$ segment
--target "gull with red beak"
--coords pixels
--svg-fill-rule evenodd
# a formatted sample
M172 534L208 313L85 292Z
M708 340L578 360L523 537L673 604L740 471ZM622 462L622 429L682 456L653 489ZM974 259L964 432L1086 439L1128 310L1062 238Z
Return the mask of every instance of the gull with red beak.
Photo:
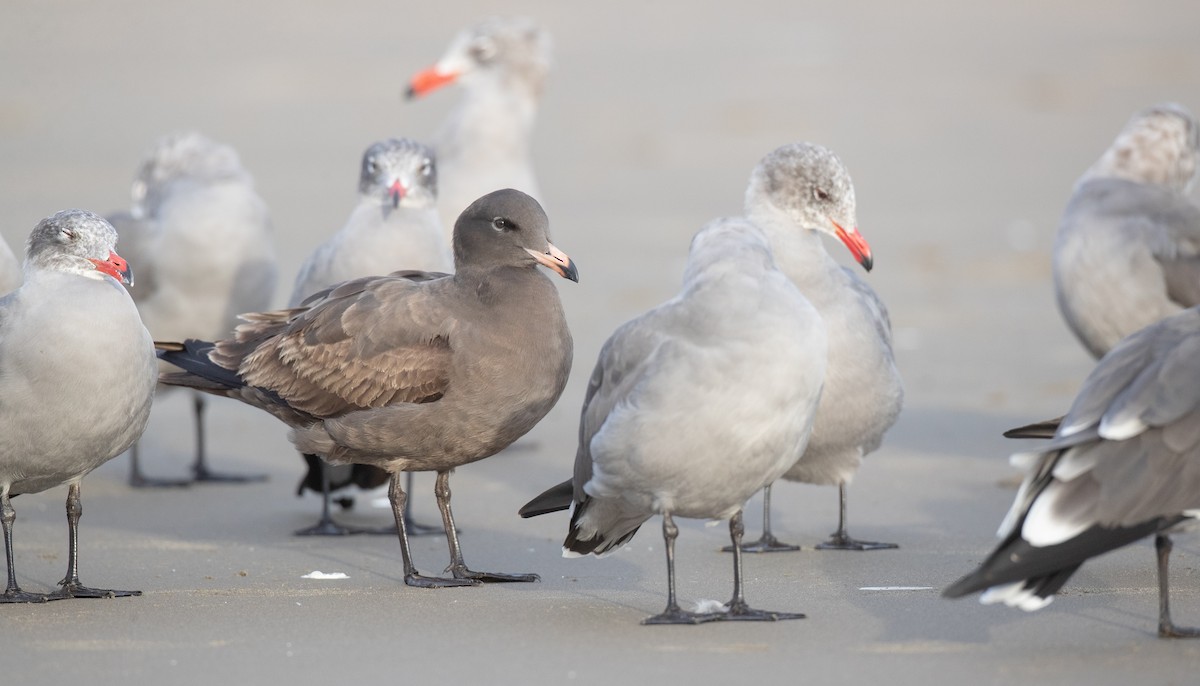
M564 390L572 361L572 341L555 284L538 267L543 264L572 282L578 278L573 262L548 242L548 219L539 204L526 194L508 188L488 194L466 208L456 224L454 235L455 274L416 280L402 274L362 278L338 284L311 297L300 308L246 315L234 338L213 343L195 340L165 345L161 357L185 371L162 376L162 381L235 398L270 412L292 427L291 440L302 453L317 455L334 464L371 464L391 474L389 494L399 535L405 584L427 588L538 580L537 575L478 572L466 568L450 505L449 477L452 469L495 455L529 431L550 411ZM407 498L401 474L413 471L436 471L435 492L450 550L448 578L419 575L412 559L403 511Z
M149 415L157 374L152 341L124 284L133 282L128 263L115 252L117 233L105 219L84 210L66 210L41 221L30 236L22 286L0 300L0 456L0 511L7 562L7 584L0 603L31 602L80 597L92 598L140 595L136 592L84 587L78 577L78 526L81 514L80 482L88 473L127 449L141 435ZM69 530L68 571L58 590L48 595L21 590L16 581L13 548L14 511L10 500L17 495L38 493L63 484L68 486L66 507Z
M420 97L451 83L461 83L464 93L434 137L434 147L438 155L441 179L438 204L444 226L450 229L461 211L475 199L497 188L513 188L539 198L539 189L533 172L531 137L542 88L550 63L550 37L534 21L525 18L490 18L460 32L437 63L413 76L406 91L409 99Z
M873 267L872 250L857 229L855 191L849 174L835 153L816 144L799 143L782 146L764 157L753 171L745 196L745 216L761 227L767 236L778 264L822 315L828 334L828 364L826 378L808 446L796 463L782 476L786 480L839 487L839 517L837 531L817 549L868 550L897 547L893 544L854 540L846 532L846 488L860 466L863 457L878 448L887 429L897 420L903 401L903 388L892 354L890 322L886 307L873 290L856 273L836 263L820 238L823 233L839 239L866 271ZM770 527L770 487L764 490L764 534L758 542L746 546L746 551L761 552L799 549L775 540Z
M360 167L358 199L344 226L313 251L298 273L288 307L298 307L310 296L337 283L358 278L387 274L400 269L412 270L413 278L424 278L429 272L439 276L453 269L453 260L440 223L436 205L438 173L433 150L416 141L403 138L375 142L363 153ZM332 467L315 455L304 455L309 471L300 483L299 493L307 489L323 494L322 516L316 524L296 532L300 535L341 535L364 532L383 533L382 529L351 529L333 521L330 510L330 493L353 485L370 489L386 483L389 474L376 466L361 464ZM441 528L414 523L407 511L409 534L441 533Z

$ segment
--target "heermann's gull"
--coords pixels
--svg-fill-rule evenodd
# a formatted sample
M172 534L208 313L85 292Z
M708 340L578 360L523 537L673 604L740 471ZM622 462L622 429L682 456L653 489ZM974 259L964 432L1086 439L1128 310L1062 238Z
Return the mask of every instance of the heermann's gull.
M21 284L22 278L21 266L5 240L0 239L0 295L6 294L14 290Z
M497 188L514 188L539 198L539 191L532 166L531 135L544 80L550 65L550 36L527 18L492 18L460 31L438 63L412 76L406 96L414 99L451 82L462 83L464 94L437 133L433 143L439 159L440 183L438 204L444 225L449 229L463 208L476 198Z
M1034 610L1045 606L1085 560L1154 534L1156 538L1160 606L1159 635L1166 637L1199 637L1200 629L1176 628L1169 616L1168 558L1172 545L1169 534L1191 523L1200 511L1200 340L1200 309L1192 308L1129 336L1103 357L1086 381L1052 441L1032 452L1013 456L1013 462L1027 474L997 534L1004 540L978 569L949 587L944 594L951 598L986 589L981 600Z
M127 263L113 251L118 233L102 218L83 210L66 210L40 221L29 238L23 285L0 300L0 507L7 563L7 587L0 602L40 602L49 599L140 595L136 592L83 587L78 576L78 525L81 514L80 481L95 468L126 450L142 433L150 411L157 372L152 341L122 283L132 280ZM9 500L19 494L40 492L63 484L69 485L66 506L69 529L68 570L59 590L49 595L21 591L16 580L12 541L15 512Z
M857 541L846 532L846 489L865 456L876 449L902 409L903 389L892 355L890 323L886 307L873 290L853 272L837 264L826 251L820 234L835 236L847 246L856 260L869 272L874 261L869 247L856 228L856 204L852 180L838 157L828 149L807 142L782 146L763 158L752 173L745 197L745 216L764 229L778 264L822 315L825 322L829 344L828 371L810 442L803 456L782 477L787 480L839 486L838 530L817 549L867 550L897 547L893 544ZM770 531L770 486L764 491L764 530L762 538L745 549L756 552L799 549L779 542Z
M548 490L520 509L525 518L575 505L563 555L605 554L626 543L653 514L662 514L668 571L668 603L664 612L644 621L649 624L697 623L717 619L794 619L804 615L753 610L746 605L742 591L742 509L747 499L792 466L808 440L826 367L826 337L820 315L776 266L763 232L744 219L721 219L699 231L692 243L681 294L617 329L603 346L584 399L573 479ZM735 556L734 593L726 612L702 613L684 611L676 604L674 546L678 531L672 517L728 518Z
M428 272L450 272L454 263L441 228L436 206L437 174L433 151L421 143L408 139L389 139L372 144L363 154L360 171L358 201L342 229L316 248L298 272L288 307L297 307L308 297L337 283L360 277L387 274L400 267L412 268L414 278L422 278ZM330 491L352 485L371 489L386 482L390 475L385 471L370 464L349 464L332 467L315 455L304 455L309 471L301 482L300 491L309 488L322 494L322 514L318 524L295 532L300 535L340 535L364 532L385 532L380 529L351 529L335 522L330 514ZM415 523L406 511L409 534L441 532L441 528ZM406 490L411 493L411 476L409 472ZM411 498L405 505L411 509Z
M161 137L143 162L134 182L132 212L112 217L122 238L122 248L139 267L139 279L131 292L146 325L156 339L217 338L233 331L238 313L266 309L275 290L277 267L268 211L234 149L193 131ZM215 473L207 465L203 426L204 396L193 393L197 450L192 472L196 481L235 481L262 480L264 476L238 476ZM150 480L141 474L136 443L132 450L131 485L181 485L189 482Z
M577 277L573 263L547 240L548 220L535 199L511 188L486 195L465 209L454 231L455 274L420 282L399 276L371 277L343 283L310 299L305 307L278 312L246 315L234 339L212 343L189 341L160 356L187 371L163 376L161 380L235 398L270 412L292 426L291 440L301 452L317 454L335 464L364 463L378 466L392 473L389 494L398 528L407 585L429 587L470 585L483 581L536 581L538 576L482 573L469 570L464 563L450 507L449 473L456 467L494 455L531 429L553 406L563 390L571 365L572 343L555 285L535 268L541 264L574 281ZM450 548L452 578L422 577L412 563L403 515L406 497L399 473L408 471L437 471L436 494Z
M1168 103L1150 107L1136 114L1105 153L1079 180L1059 224L1053 254L1053 272L1058 304L1066 323L1092 355L1099 359L1121 339L1165 317L1200 303L1200 208L1186 195L1197 171L1200 154L1200 126L1190 112L1180 105Z

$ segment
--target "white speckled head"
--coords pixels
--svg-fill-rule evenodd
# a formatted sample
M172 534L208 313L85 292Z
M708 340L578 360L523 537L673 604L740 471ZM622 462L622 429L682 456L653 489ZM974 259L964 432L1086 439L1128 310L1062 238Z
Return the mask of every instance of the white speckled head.
M68 209L43 219L33 230L28 240L25 266L27 277L31 270L46 270L73 273L103 280L107 275L126 283L132 283L132 276L127 263L114 252L118 236L115 229L102 217L86 210Z
M850 175L838 157L828 149L812 143L794 143L777 148L762 159L752 172L745 197L745 215L751 218L781 214L801 230L816 231L834 236L844 243L863 267L870 271L872 261L869 247L857 230L855 193Z
M1141 110L1130 120L1103 155L1085 174L1084 179L1099 177L1115 177L1137 182L1162 185L1180 192L1187 192L1194 180L1197 169L1197 158L1200 153L1200 126L1190 111L1177 103L1163 103Z
M197 132L188 131L169 134L159 139L143 160L132 186L132 212L135 217L141 218L153 215L162 199L164 188L175 181L187 179L208 183L229 180L251 181L249 175L241 165L237 152L230 146L216 142Z
M403 138L385 140L373 144L364 153L361 166L359 188L360 194L378 199L382 203L395 207L400 206L416 208L434 207L436 203L437 175L435 156L432 149L414 140Z

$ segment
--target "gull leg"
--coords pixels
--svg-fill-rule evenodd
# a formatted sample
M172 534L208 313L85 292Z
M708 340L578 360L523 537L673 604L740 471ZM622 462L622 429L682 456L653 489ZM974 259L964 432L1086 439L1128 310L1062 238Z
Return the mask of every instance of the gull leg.
M199 482L224 483L247 483L267 481L267 474L252 474L244 475L216 472L209 469L206 456L204 422L205 399L202 393L193 392L193 399L196 433L196 457L193 467L194 481Z
M135 442L129 449L130 459L130 471L127 483L133 488L142 488L184 487L190 485L190 480L182 480L160 479L147 477L142 470L140 464L139 443Z
M771 493L773 484L770 484L763 489L763 534L758 540L743 546L742 551L752 553L784 552L801 550L800 546L781 542L773 534L771 528L770 510L771 506ZM722 548L723 552L735 552L733 545Z
M817 550L844 550L863 551L887 549L895 549L899 547L897 544L880 542L860 541L849 536L846 530L846 522L847 500L845 482L840 482L839 487L839 522L837 531L833 533L828 540L815 546Z
M438 588L477 585L479 582L473 579L468 579L433 577L424 576L418 573L412 561L407 532L404 521L403 512L407 496L401 485L401 477L396 473L392 473L389 488L389 496L400 542L404 569L404 580L406 585L424 588Z
M666 552L668 579L668 598L667 605L663 612L643 620L642 625L698 624L719 619L719 613L699 613L682 610L677 603L675 567L675 544L679 531L670 512L664 512L663 517L663 534Z
M350 528L337 523L331 516L331 494L329 466L324 460L318 457L321 472L322 486L322 509L319 521L315 524L309 527L295 531L293 535L302 536L340 536L360 533L364 530ZM386 531L393 534L397 531L392 528Z
M741 543L744 533L743 515L740 509L730 520L730 533L734 551L734 592L726 613L717 613L716 619L726 621L773 621L791 619L803 619L806 615L799 613L788 613L751 609L744 600Z
M46 596L51 600L73 598L104 598L140 596L142 591L128 591L92 588L83 586L78 578L78 525L82 512L79 482L70 483L66 504L66 508L69 530L68 569L66 576L60 583L60 589Z
M466 579L487 582L533 582L540 581L538 574L511 574L474 571L466 568L457 534L450 504L451 496L449 485L449 471L438 471L435 486L435 494L442 517L450 551L450 564L445 571L452 574L455 579Z
M1200 638L1200 628L1182 627L1176 626L1171 619L1169 605L1169 587L1168 560L1174 544L1166 534L1158 534L1155 540L1158 566L1159 594L1159 617L1158 636L1165 638Z
M16 578L14 555L12 540L12 531L15 520L15 511L11 506L9 493L7 487L0 493L0 524L2 524L7 566L7 586L5 591L0 597L0 603L20 603L47 602L47 597L42 594L26 592L19 588Z

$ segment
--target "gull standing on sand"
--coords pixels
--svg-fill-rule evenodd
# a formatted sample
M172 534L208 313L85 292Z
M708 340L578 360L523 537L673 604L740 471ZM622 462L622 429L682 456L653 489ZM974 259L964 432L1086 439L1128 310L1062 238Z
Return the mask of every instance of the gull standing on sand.
M551 40L548 34L528 18L492 18L463 30L452 41L441 60L413 76L406 93L410 99L424 95L448 83L460 83L464 90L461 101L453 108L433 140L438 159L440 180L438 203L444 226L450 230L465 206L484 194L500 188L514 188L540 199L532 164L531 136L544 81L550 65Z
M855 195L850 175L834 152L815 144L801 143L782 146L763 158L751 175L745 198L745 217L764 229L778 265L820 313L827 329L829 358L824 387L808 446L801 458L783 475L784 479L822 485L838 485L839 492L838 530L817 549L868 550L897 547L893 544L861 541L851 538L846 531L847 487L866 455L878 448L887 429L897 420L903 401L903 388L892 354L890 322L886 307L873 290L853 272L837 264L827 252L820 235L834 236L845 244L867 272L874 264L869 246L857 229ZM745 548L749 552L763 552L800 549L774 539L770 524L771 485L764 490L764 531L761 539Z
M741 546L744 502L794 464L809 438L826 368L826 335L820 315L774 263L765 235L745 219L720 219L709 224L694 237L680 295L618 328L603 347L588 386L581 417L574 478L549 489L521 509L524 518L575 506L563 548L565 556L610 553L632 538L642 524L655 514L662 515L668 572L668 603L663 613L643 621L647 624L686 624L717 620L768 620L801 618L805 615L752 610L743 599ZM673 516L729 520L735 560L733 598L722 612L683 611L676 601L674 549L678 531Z
M391 473L389 494L399 535L406 585L425 587L465 586L488 581L537 581L537 574L502 574L471 571L464 562L450 507L449 473L455 468L496 454L530 430L552 408L563 391L571 367L572 342L556 287L536 266L543 265L574 282L578 273L568 257L548 241L548 218L533 198L508 188L488 194L466 208L456 224L454 235L455 274L418 282L400 275L362 278L337 285L310 298L301 309L246 315L234 339L210 343L195 340L166 346L160 357L186 371L162 376L162 381L233 397L270 412L292 427L291 439L299 451L319 455L334 464L358 463L375 465ZM450 578L422 576L412 563L403 511L407 497L399 474L409 471L437 471L436 495L450 549Z
M1000 602L1029 611L1042 608L1086 560L1151 535L1155 535L1159 589L1159 635L1163 637L1200 637L1200 629L1177 627L1170 618L1168 560L1172 546L1170 534L1193 526L1200 511L1200 337L1200 308L1192 308L1136 332L1107 353L1088 377L1052 440L1034 451L1013 456L1013 463L1027 473L997 535L1004 540L980 567L945 590L947 598L983 590L982 603Z
M133 280L127 262L114 252L118 233L103 218L82 210L66 210L40 221L29 238L23 286L0 299L0 509L7 564L7 586L0 603L34 602L75 597L108 597L137 595L141 592L83 587L78 576L78 525L82 511L79 482L92 470L128 449L144 430L151 407L157 372L152 340L123 284ZM59 590L48 595L22 591L16 582L12 535L16 515L10 500L19 494L40 492L67 483L66 507L69 529L68 570Z
M273 296L277 275L276 257L268 211L234 149L193 131L163 136L143 162L134 183L132 211L111 217L121 236L123 250L140 270L131 292L146 325L156 339L215 338L231 333L241 312L267 309ZM203 418L205 403L202 393L193 393L196 434L195 461L192 470L195 481L235 482L261 480L266 476L240 476L215 473L207 466ZM141 472L137 443L132 447L130 483L135 486L183 485L191 481L148 480Z
M288 307L299 307L308 297L335 284L357 278L387 274L401 268L423 272L445 273L453 269L453 261L437 213L437 172L433 151L421 143L406 138L384 140L371 145L363 154L359 177L358 201L342 229L316 248L298 272ZM322 493L322 517L316 525L297 531L298 535L341 535L365 531L344 527L333 520L330 511L330 491L353 484L366 489L385 484L389 476L386 471L368 464L350 464L332 467L315 455L304 455L310 469L300 486ZM409 533L442 531L415 523L409 518ZM406 490L412 491L410 480Z
M1200 207L1187 196L1200 160L1200 125L1184 106L1167 102L1137 112L1098 161L1077 182L1058 229L1053 254L1053 273L1058 305L1067 325L1093 356L1099 359L1123 338L1151 324L1200 303Z

